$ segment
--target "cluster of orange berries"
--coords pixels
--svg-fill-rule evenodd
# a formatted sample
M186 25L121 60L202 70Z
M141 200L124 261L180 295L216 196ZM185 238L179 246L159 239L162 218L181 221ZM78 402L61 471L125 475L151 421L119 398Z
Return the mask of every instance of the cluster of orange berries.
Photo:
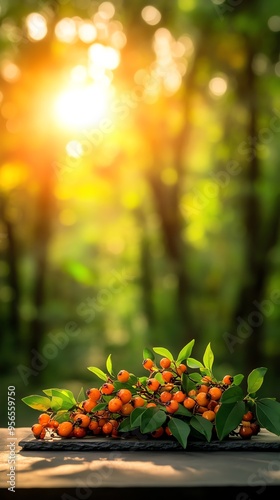
M221 398L224 392L233 382L233 377L226 374L220 382L213 381L210 376L202 376L200 383L195 384L188 392L184 392L182 385L182 375L187 372L187 366L182 363L177 363L167 358L161 357L158 368L152 359L144 359L142 365L149 372L149 376L142 379L131 380L131 374L126 370L120 370L117 375L116 380L118 384L108 376L108 380L99 387L93 387L86 391L87 399L78 404L70 411L66 421L58 422L54 413L44 413L39 416L38 422L32 426L33 436L39 439L45 439L47 431L50 436L69 437L81 438L87 435L95 435L119 437L120 433L118 429L121 422L132 413L135 408L146 407L144 408L156 407L165 410L170 417L178 411L182 406L195 415L200 415L212 423L214 428L216 415L221 405ZM260 431L258 425L251 411L244 415L240 426L239 435L243 438L248 438ZM156 439L164 434L171 435L169 427L166 423L150 434ZM102 409L96 407L102 403ZM123 387L118 383L124 383Z
M250 439L251 437L252 436L257 435L260 431L260 426L257 420L254 415L250 410L243 415L241 423L239 427L238 434L244 439Z

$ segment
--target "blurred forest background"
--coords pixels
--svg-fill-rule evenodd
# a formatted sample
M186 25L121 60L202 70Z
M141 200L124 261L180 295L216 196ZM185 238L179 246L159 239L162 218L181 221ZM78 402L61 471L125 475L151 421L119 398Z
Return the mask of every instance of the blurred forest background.
M258 366L268 367L263 389L265 395L280 398L279 356L280 292L280 8L278 0L169 0L120 0L105 2L89 0L0 0L0 143L0 248L1 380L3 396L9 384L17 387L17 426L33 424L34 412L20 402L20 398L54 386L78 391L98 383L87 366L103 367L110 352L115 370L126 369L143 376L142 353L144 347L165 346L175 354L194 337L193 356L200 360L209 341L214 352L215 375L245 373ZM6 426L6 404L1 405L1 425Z

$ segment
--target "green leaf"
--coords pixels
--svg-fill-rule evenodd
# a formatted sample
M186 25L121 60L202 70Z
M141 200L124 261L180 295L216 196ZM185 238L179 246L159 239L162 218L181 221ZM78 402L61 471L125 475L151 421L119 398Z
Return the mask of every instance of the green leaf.
M76 405L76 401L74 396L72 392L64 389L54 388L50 388L52 389L46 389L42 391L48 396L51 397L52 403L53 404L52 408L55 412L58 409L62 409L67 410L71 408ZM61 398L61 402L59 401Z
M191 368L204 368L203 364L199 361L193 358L190 358L190 356L187 360L187 366Z
M106 403L99 403L94 407L92 411L95 413L97 411L103 410L106 409L107 405L107 401Z
M182 388L185 393L188 394L189 391L193 389L196 389L196 385L191 376L185 373L183 373L181 379ZM201 380L201 376L199 376L200 378ZM193 375L192 373L191 375Z
M82 387L79 392L78 396L77 397L77 402L79 403L85 400L86 399L86 395L84 390L83 387Z
M169 350L163 347L153 347L153 351L158 354L171 360L173 360L173 356Z
M213 364L214 360L214 356L213 352L211 348L211 343L209 343L206 348L203 357L203 361L204 365L207 369L211 371L212 369Z
M252 372L248 375L247 382L247 390L249 394L255 393L255 392L259 390L263 383L264 377L267 371L267 367L260 367L250 371Z
M115 376L113 374L113 369L112 362L111 358L112 356L110 353L108 357L107 356L106 364L106 368L108 372L111 376Z
M280 403L273 399L267 398L263 398L256 401L255 405L256 409L256 413L257 419L261 427L263 427L272 433L278 436L280 435Z
M55 412L59 411L60 410L66 410L66 412L69 408L70 407L65 408L64 406L63 408L63 403L64 403L62 398L61 397L53 396L51 398L51 409Z
M242 400L236 403L222 404L218 411L216 415L215 424L218 437L220 441L232 431L236 429L240 423L242 419L243 414L245 413L245 404Z
M190 426L196 430L199 433L205 437L208 442L210 442L212 438L213 424L208 420L202 417L203 416L193 415L190 421Z
M26 397L22 398L22 401L28 406L36 410L41 411L46 411L50 409L51 407L51 400L48 398L43 396L37 395L31 395Z
M233 379L233 384L236 386L240 385L244 378L244 375L242 374L238 374L234 376Z
M121 432L128 432L132 430L131 427L130 422L130 418L128 417L122 421L118 427L118 431Z
M106 383L108 378L106 374L100 369L96 367L87 367L87 369L93 373L99 378L105 381Z
M154 361L155 360L155 356L151 349L150 349L146 347L146 348L143 349L143 360L148 359L150 359Z
M166 420L167 416L165 412L156 408L152 407L145 410L142 415L141 420L140 428L140 432L144 434L146 433L150 433L158 429Z
M137 384L138 380L138 377L136 376L132 373L130 373L130 377L129 381L132 386Z
M131 412L130 417L130 421L131 429L133 429L139 427L140 427L142 415L145 410L146 412L146 408L144 407L138 407L140 408L136 408Z
M114 381L114 385L115 391L117 391L121 389L129 389L133 395L134 394L137 392L135 387L129 382L124 382Z
M234 403L238 401L242 401L244 397L244 394L242 390L239 386L232 386L225 390L222 395L220 401L227 404Z
M202 379L202 375L200 373L194 372L192 373L190 373L189 376L190 380L196 383L199 383L200 384ZM187 373L186 375L188 375Z
M70 412L66 410L62 410L57 412L56 412L55 416L55 420L56 420L60 423L65 421L69 421L70 417Z
M194 339L193 339L181 349L179 353L177 358L176 363L180 363L185 360L187 360L191 354L195 341Z
M184 449L186 450L188 437L190 433L190 427L187 423L182 420L175 417L172 417L168 423L168 427L170 430L175 439L179 442Z
M157 372L156 374L155 372L154 378L158 380L162 386L163 385L166 383L162 376L163 375L159 372Z
M192 416L192 413L186 408L181 404L179 404L178 410L176 412L176 416L179 415L190 417Z

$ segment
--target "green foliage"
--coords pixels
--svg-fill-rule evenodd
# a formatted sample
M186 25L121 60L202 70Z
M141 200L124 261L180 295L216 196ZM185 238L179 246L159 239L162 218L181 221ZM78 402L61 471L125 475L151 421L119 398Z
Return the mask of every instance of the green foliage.
M176 439L183 449L187 448L189 439L220 440L229 439L232 434L239 435L246 412L250 409L250 418L246 426L251 428L251 422L260 426L275 434L280 436L280 403L274 398L267 398L258 397L258 392L262 385L267 371L265 367L253 369L247 376L247 394L240 385L245 375L239 374L229 378L232 383L225 383L223 378L219 381L214 372L214 354L209 342L203 354L203 363L189 357L194 345L194 339L181 349L176 361L169 350L163 347L153 347L151 351L146 347L143 351L144 356L153 351L157 356L152 367L146 367L149 374L141 378L132 373L127 382L122 383L113 374L111 353L107 358L106 365L107 373L95 367L88 367L90 371L102 381L99 387L100 396L90 411L84 410L85 394L83 387L76 400L72 391L60 388L52 388L42 390L49 397L32 395L22 398L23 403L35 410L46 412L54 419L60 422L73 419L76 412L86 414L95 422L100 418L114 419L117 423L118 437L125 433L131 434L136 431L150 440L164 435L166 439ZM113 391L109 394L103 394L104 381L111 384ZM112 412L110 408L110 400L115 399L121 408ZM168 368L161 367L161 358L168 358L171 362ZM134 407L136 396L140 397L142 406ZM200 392L201 382L206 386L206 395ZM124 392L129 396L124 402L121 398ZM193 401L192 407L184 404L189 400ZM167 371L170 375L167 382L164 377ZM153 387L149 383L155 384L155 379L159 383ZM208 401L202 402L200 396ZM195 371L189 372L188 367ZM212 411L217 407L217 412Z

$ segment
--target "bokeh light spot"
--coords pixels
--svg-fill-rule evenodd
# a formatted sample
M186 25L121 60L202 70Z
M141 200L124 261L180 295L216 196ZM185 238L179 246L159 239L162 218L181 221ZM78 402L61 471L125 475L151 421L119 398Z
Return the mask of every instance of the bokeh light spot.
M159 10L153 6L149 6L151 5L144 7L141 12L141 15L144 21L148 24L153 26L159 23L161 19L161 14Z
M224 95L226 92L228 87L227 80L223 77L222 77L218 76L220 77L215 77L210 80L209 85L209 89L212 95L216 97L220 97Z
M268 26L271 31L276 32L280 31L280 16L274 15L275 16L271 16L268 21Z
M65 43L72 43L76 41L77 35L77 29L76 24L74 20L70 18L63 18L56 24L55 29L55 34L58 40Z
M48 30L47 26L47 22L44 16L38 13L34 12L34 13L29 14L26 19L26 25L28 34L28 38L32 40L33 41L39 41L43 39L47 34Z

